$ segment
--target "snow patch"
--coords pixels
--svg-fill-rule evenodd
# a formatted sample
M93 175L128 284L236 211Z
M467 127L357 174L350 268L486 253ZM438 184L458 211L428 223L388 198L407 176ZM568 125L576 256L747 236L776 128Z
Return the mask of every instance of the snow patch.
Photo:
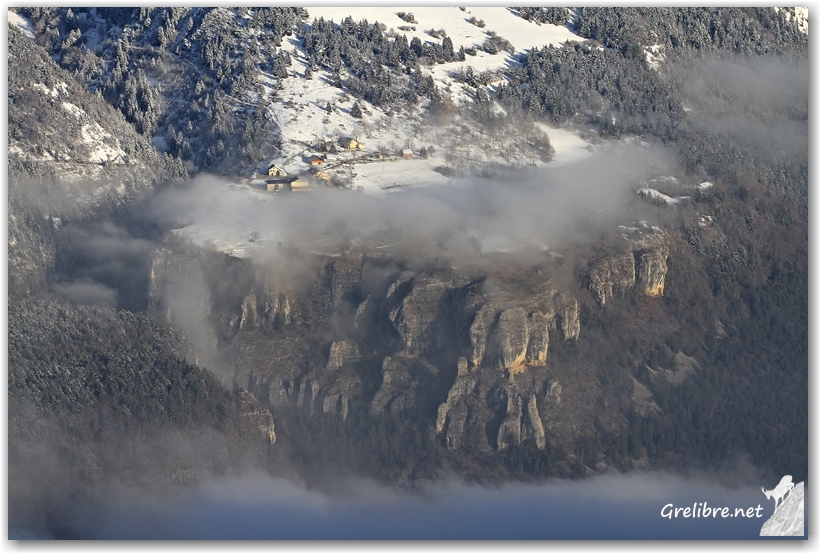
M124 163L124 158L126 154L119 146L119 141L108 133L97 123L84 125L81 130L84 143L96 148L94 148L89 155L87 160L91 162L102 163L108 162L115 163Z
M68 95L68 85L64 82L58 82L53 88L49 88L41 83L32 83L31 87L34 89L39 91L45 95L49 96L55 99L61 94Z
M9 23L16 25L20 30L34 42L35 40L35 36L32 23L29 19L20 15L15 11L8 9L8 19Z
M661 45L655 44L646 47L644 51L647 62L651 68L658 70L660 66L665 60L665 53Z
M638 190L638 194L656 201L662 202L670 206L674 206L684 200L690 199L690 196L682 196L672 197L651 188L643 188Z
M697 188L702 191L704 191L712 187L714 183L707 181L705 181L697 185Z
M60 107L65 111L75 116L79 120L84 116L86 112L81 108L71 103L63 102Z
M809 30L808 11L808 7L794 7L794 18L799 30L807 34ZM787 21L791 21L792 17L792 11L786 11L786 17ZM774 7L774 10L778 12L784 8L778 7Z

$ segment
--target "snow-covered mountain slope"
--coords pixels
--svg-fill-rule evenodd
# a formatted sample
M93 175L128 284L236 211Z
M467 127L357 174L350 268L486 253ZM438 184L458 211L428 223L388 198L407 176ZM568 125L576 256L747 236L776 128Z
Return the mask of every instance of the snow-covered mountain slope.
M353 188L375 191L448 182L453 174L480 172L483 165L543 165L549 156L526 146L528 139L545 133L555 150L552 160L562 163L588 154L587 143L575 133L565 130L552 131L544 126L523 128L514 123L490 137L468 117L449 117L437 122L426 116L428 107L397 104L379 107L360 102L333 84L330 71L315 71L309 80L304 77L308 62L303 42L293 36L283 46L294 60L290 77L282 81L277 96L282 102L271 101L268 108L282 131L282 149L279 158L266 160L259 168L275 163L292 174L306 169L305 161L311 154L322 154L316 147L324 140L338 146L341 140L352 138L363 144L363 150L334 152L327 156L322 170ZM448 102L461 107L472 105L477 89L459 80L467 73L488 75L518 63L518 55L533 47L560 46L566 41L579 39L567 27L531 22L518 17L512 9L497 7L468 8L446 7L399 8L395 7L324 7L308 9L310 22L320 17L340 24L346 17L385 24L388 36L397 32L412 40L440 44L449 36L454 50L474 48L465 60L424 66L421 73L431 77ZM491 35L508 40L515 52L501 50L494 54L479 49ZM490 93L504 77L488 76L487 83L478 87ZM270 91L276 86L276 79L263 74L262 81ZM362 110L362 118L352 117L351 111L357 102ZM401 150L409 149L413 152L411 158L402 157Z

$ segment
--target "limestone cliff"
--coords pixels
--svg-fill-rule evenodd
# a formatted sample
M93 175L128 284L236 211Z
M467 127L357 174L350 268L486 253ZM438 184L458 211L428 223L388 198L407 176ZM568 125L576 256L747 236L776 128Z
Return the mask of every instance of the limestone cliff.
M549 343L549 323L544 314L536 311L528 315L527 322L527 326L529 334L529 341L527 346L526 363L534 365L546 365Z
M559 293L555 299L555 308L560 330L563 336L564 340L573 339L577 339L580 333L580 322L578 301L570 295L565 293Z
M361 356L355 343L351 341L337 341L332 343L329 354L329 359L327 365L327 371L335 371L339 369L344 365L360 360Z
M622 294L635 284L636 278L634 258L631 253L617 255L605 258L594 265L590 271L590 288L602 306L611 301L616 294Z
M666 255L660 252L654 251L640 253L638 256L638 281L645 294L652 296L658 296L663 295L665 278L667 272Z
M305 418L337 417L346 422L355 409L357 426L362 424L362 416L390 419L382 424L415 425L419 435L430 435L446 448L467 456L532 446L540 451L556 446L561 451L573 451L579 438L595 439L601 427L595 420L622 420L616 409L632 400L641 403L640 385L631 387L616 401L602 398L601 384L594 369L552 364L549 350L563 347L563 341L580 339L580 303L569 291L556 288L546 271L503 267L489 274L461 273L456 269L412 270L380 258L373 260L353 255L349 258L311 259L315 271L298 282L277 277L276 271L233 260L229 265L248 274L230 274L231 280L243 284L237 291L221 285L225 278L210 279L212 315L203 311L202 316L219 322L228 317L233 322L221 326L220 345L234 366L226 381L259 397L275 416ZM607 298L636 279L633 261L631 274L617 263L607 265L610 279L622 269L632 280L614 279ZM193 272L196 258L177 267L159 258L155 261L157 274ZM165 306L168 298L159 298L156 305ZM616 432L620 423L607 423ZM628 397L637 388L636 398Z
M439 369L423 359L389 356L384 358L382 365L382 382L380 388L373 398L370 409L372 416L387 413L397 416L402 415L412 417L417 416L421 412L430 409L427 404L429 399L426 395L433 379L439 373Z
M276 442L275 426L273 418L269 409L257 401L253 394L248 391L243 389L236 390L235 400L241 419L246 426L247 431L258 432L267 439L271 446Z
M251 294L244 298L241 307L241 316L239 324L239 329L252 328L259 325L259 317L257 309L256 295Z
M526 313L523 308L517 307L502 312L499 317L496 336L497 358L497 366L499 370L513 372L520 371L526 358L529 339L529 332Z
M388 315L390 321L402 340L406 353L410 355L421 355L438 347L444 323L443 319L449 311L448 304L450 285L440 280L427 278L412 278L408 280L402 278L392 286L388 293L388 301L391 306Z

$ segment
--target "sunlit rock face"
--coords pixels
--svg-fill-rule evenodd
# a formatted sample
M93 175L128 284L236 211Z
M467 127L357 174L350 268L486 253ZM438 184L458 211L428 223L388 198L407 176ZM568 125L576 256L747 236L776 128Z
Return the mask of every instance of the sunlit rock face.
M499 317L496 337L498 362L498 368L504 371L517 372L523 369L523 364L526 358L529 333L526 314L523 308L518 307L503 311Z
M578 301L569 294L561 293L555 297L556 311L556 316L558 320L559 327L563 336L564 340L577 339L580 333L580 322Z
M663 295L664 289L665 277L667 272L666 255L660 252L647 252L639 255L638 260L638 281L645 294L649 296L659 296Z
M636 281L635 263L633 255L631 253L617 255L605 258L594 265L590 272L590 288L603 307L618 294L622 294L627 290L633 287Z

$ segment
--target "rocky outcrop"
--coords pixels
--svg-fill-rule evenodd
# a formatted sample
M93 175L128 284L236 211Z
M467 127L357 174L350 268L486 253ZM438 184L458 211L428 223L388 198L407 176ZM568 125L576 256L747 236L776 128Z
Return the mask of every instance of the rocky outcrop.
M603 307L617 294L622 294L636 283L635 261L632 253L612 256L604 259L595 264L590 271L590 288Z
M468 413L468 408L466 402L467 396L475 391L476 379L468 375L458 376L449 391L446 401L438 407L436 423L436 435L444 435L445 445L450 449L459 449L462 444L462 438L464 434Z
M488 305L483 305L476 314L472 324L469 326L470 350L470 359L472 366L476 367L480 366L483 361L490 331L496 316L496 310Z
M651 414L658 414L662 411L655 401L653 395L649 389L633 377L632 376L633 388L632 400L636 409L641 416L645 417Z
M497 441L497 449L502 450L506 449L513 445L521 445L522 405L522 397L513 389L507 388L507 407L505 415L498 432Z
M329 414L336 414L341 415L343 420L347 418L351 401L360 393L361 383L357 377L349 377L336 380L330 382L329 386L324 387L319 393L322 400L322 412Z
M534 440L538 449L543 451L546 447L546 437L544 429L537 406L536 394L531 393L528 400L525 421L525 439L530 439Z
M468 371L469 365L466 357L459 357L457 364L457 376L464 376L468 375Z
M279 326L292 324L292 314L291 303L286 292L282 290L271 277L263 278L261 307L262 311L261 315L263 320L270 325Z
M526 439L534 440L537 448L543 451L546 447L546 436L537 406L537 401L534 393L530 393L525 403L522 391L508 386L506 390L507 398L507 406L505 415L499 428L497 439L497 449L503 450L515 445L519 445Z
M405 352L409 355L422 355L437 348L441 342L442 334L447 331L441 319L447 315L449 285L443 281L427 278L417 278L409 280L399 280L391 286L388 292L388 300L391 306L388 317L403 341ZM402 296L406 290L406 295Z
M561 395L562 387L560 383L556 380L551 382L549 386L548 390L545 396L545 401L557 405L561 405Z
M789 494L777 508L772 515L763 525L760 532L760 536L804 536L804 483L802 482L795 485Z
M439 372L437 368L423 359L396 357L387 356L382 361L382 382L380 388L372 400L370 411L373 416L388 413L398 416L406 415L412 418L416 416L419 412L427 409L428 403L427 393L432 380Z
M529 338L529 333L526 314L523 308L518 307L503 311L499 317L496 334L497 362L497 367L501 370L513 373L522 369L526 357Z
M548 321L544 314L539 312L532 312L527 319L527 325L529 333L529 339L526 356L526 363L533 365L546 365L549 343L549 328Z
M561 293L555 297L555 309L558 326L562 334L564 340L573 339L578 339L580 332L580 325L579 308L577 300L572 295Z
M235 402L244 426L252 431L256 431L262 434L272 446L276 440L275 427L273 417L269 409L257 401L253 394L244 389L238 389L235 393Z
M239 329L256 328L259 324L259 320L256 297L254 294L250 294L243 299L241 306L241 315L239 323Z
M645 293L650 296L659 296L663 294L664 289L665 277L667 272L666 255L660 252L652 251L638 254L638 280L639 284Z
M269 382L268 393L268 401L272 409L276 410L285 407L287 404L290 396L293 392L293 383L289 381L285 381L280 377L275 377Z
M694 358L687 356L682 352L678 352L674 357L674 364L672 368L662 368L654 369L647 367L653 382L660 378L664 379L670 384L677 386L681 384L688 378L700 370L700 365Z
M341 368L343 365L355 362L362 358L355 343L351 341L337 341L332 343L330 348L329 359L326 367L328 371L335 371Z
M505 282L489 281L482 284L472 284L454 293L455 327L456 335L467 350L469 363L473 367L479 367L486 363L503 371L520 372L526 365L543 366L547 362L550 330L558 328L564 339L577 338L580 332L580 324L577 299L565 293L556 293L555 288L548 282Z

